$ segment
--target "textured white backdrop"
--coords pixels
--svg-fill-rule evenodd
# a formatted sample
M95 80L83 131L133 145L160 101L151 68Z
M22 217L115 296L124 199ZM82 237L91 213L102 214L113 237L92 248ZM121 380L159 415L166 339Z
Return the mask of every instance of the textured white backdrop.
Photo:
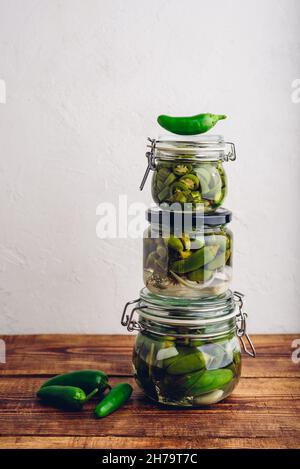
M138 187L145 165L145 143L147 135L156 136L159 131L154 119L161 113L185 115L203 112L227 113L231 118L220 123L217 129L237 144L238 160L226 165L230 191L225 205L235 213L232 228L235 234L234 287L246 293L251 332L300 332L299 198L300 154L300 105L291 102L292 81L300 77L300 2L296 0L207 1L195 0L63 0L0 0L0 78L5 80L7 91L6 104L0 104L0 294L1 305L0 332L7 333L72 332L127 332L119 325L121 309L125 301L137 296L142 280L140 240L99 240L96 236L96 207L102 201L115 202L119 193L128 195L129 201L151 202L149 183L141 194Z

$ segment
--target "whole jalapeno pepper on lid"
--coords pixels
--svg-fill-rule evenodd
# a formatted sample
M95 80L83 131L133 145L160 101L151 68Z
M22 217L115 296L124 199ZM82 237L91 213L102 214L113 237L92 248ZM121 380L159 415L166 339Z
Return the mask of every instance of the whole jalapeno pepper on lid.
M217 115L209 113L205 113L187 117L175 117L164 115L160 115L157 120L160 126L169 131L175 134L184 135L195 135L199 134L204 133L211 129L219 120L226 119L227 116L223 115Z
M64 386L74 386L82 389L85 393L89 394L91 392L97 387L99 394L103 393L106 388L110 387L108 384L108 379L107 375L103 372L99 370L85 369L71 372L64 374L55 376L42 384L42 388L55 385Z
M128 383L120 383L111 389L111 390L104 398L95 408L95 414L97 418L102 418L110 414L122 406L130 397L132 393L133 389Z
M66 410L72 410L77 411L81 410L83 406L91 397L97 393L98 389L96 388L87 396L85 392L81 389L77 387L71 386L66 386L54 385L52 386L43 387L37 392L37 396L45 402L59 408Z

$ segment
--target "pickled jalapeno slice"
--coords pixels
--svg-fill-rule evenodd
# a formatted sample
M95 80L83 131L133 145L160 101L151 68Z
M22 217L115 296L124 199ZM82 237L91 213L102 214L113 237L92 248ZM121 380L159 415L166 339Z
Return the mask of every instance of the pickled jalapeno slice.
M159 204L165 204L169 205L175 203L185 204L190 203L196 209L203 206L206 213L214 210L220 206L224 200L226 193L227 185L226 176L221 161L214 162L196 163L188 164L184 162L180 163L180 157L177 156L177 163L168 163L158 160L156 170L152 179L152 195L155 202ZM180 156L184 159L184 155Z

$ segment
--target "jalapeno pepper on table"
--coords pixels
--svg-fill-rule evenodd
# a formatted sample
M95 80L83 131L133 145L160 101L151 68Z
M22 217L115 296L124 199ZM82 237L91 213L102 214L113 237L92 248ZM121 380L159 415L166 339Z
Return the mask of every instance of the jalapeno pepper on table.
M87 402L94 396L102 395L102 400L96 407L95 412L98 417L104 417L116 410L131 396L132 388L128 383L121 383L112 388L108 383L108 377L102 370L79 370L56 376L44 382L36 395L44 402L58 408L65 410L70 410L77 411L82 410L83 406ZM111 390L107 395L103 396L104 391L109 388Z
M52 385L50 386L41 387L37 393L37 396L46 403L58 408L65 410L69 410L78 411L82 410L84 404L93 396L99 391L96 387L88 396L82 389L74 386L70 386Z
M95 407L95 416L98 418L102 418L107 416L121 407L130 397L132 393L133 389L128 383L119 383L110 390L110 391L99 404Z
M103 393L105 389L109 388L108 380L108 376L104 372L100 370L85 369L83 370L79 370L55 376L51 378L42 384L42 388L55 385L64 386L73 386L81 388L84 392L88 394L97 388L99 394Z

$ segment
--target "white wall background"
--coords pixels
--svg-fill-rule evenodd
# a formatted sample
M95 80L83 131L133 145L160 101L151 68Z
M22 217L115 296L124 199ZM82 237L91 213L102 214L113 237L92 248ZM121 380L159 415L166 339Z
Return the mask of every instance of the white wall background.
M292 103L292 81L300 77L300 2L296 0L223 0L219 1L181 0L0 0L0 78L6 81L7 103L0 105L0 255L1 333L75 332L126 333L119 324L121 310L125 301L137 296L142 281L141 240L99 240L96 236L96 206L103 201L117 202L118 194L127 194L130 201L151 202L149 183L141 194L138 187L145 165L145 137L157 135L156 116L161 113L187 115L202 112L226 113L230 118L220 123L218 131L237 144L238 160L226 166L230 184L226 206L234 211L235 257L235 288L246 293L251 332L300 332L299 198L300 186L299 122L300 104Z

